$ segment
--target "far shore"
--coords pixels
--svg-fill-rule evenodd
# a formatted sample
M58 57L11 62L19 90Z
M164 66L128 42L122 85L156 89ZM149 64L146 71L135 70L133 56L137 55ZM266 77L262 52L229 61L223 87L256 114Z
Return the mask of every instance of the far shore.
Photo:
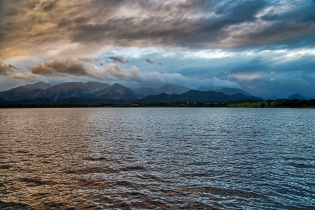
M82 101L78 100L74 101L64 101L36 100L14 101L0 101L0 108L97 108L95 107L104 108L149 108L160 107L162 108L179 107L183 108L188 107L199 107L215 108L219 107L230 108L315 108L315 99L305 100L300 100L296 99L292 100L282 99L276 100L254 101L225 102L184 102L162 103L152 103L142 104L129 102L119 101L92 101L86 100Z

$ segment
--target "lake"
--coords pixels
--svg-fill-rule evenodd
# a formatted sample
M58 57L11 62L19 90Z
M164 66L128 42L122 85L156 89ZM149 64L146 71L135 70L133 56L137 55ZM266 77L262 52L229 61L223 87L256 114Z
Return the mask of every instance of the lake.
M221 108L63 108L46 109L0 109L0 209L117 209L276 209L315 209L315 109L271 109Z

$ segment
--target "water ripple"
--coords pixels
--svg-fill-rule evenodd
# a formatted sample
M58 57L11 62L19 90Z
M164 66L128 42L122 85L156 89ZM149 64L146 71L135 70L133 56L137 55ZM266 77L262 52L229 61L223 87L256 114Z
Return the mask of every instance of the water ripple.
M315 146L314 142L315 130L315 109L240 109L218 108L95 108L91 109L0 109L0 209L183 209L315 209Z

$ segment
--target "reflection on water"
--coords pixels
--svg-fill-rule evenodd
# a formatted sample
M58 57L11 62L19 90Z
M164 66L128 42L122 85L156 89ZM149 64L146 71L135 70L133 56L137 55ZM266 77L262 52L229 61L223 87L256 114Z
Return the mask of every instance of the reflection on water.
M315 146L314 142L315 130L315 110L309 109L239 109L217 108L110 108L87 109L0 109L0 209L101 209L112 208L131 209L174 208L197 209L236 209L240 208L265 209L309 209L315 206Z

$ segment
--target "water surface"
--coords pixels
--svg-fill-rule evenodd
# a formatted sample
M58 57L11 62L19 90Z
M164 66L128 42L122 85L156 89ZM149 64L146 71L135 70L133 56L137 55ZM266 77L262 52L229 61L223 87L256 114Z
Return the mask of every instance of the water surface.
M262 109L206 108L79 108L56 109L0 109L0 209L104 209L108 208L133 209L267 209L315 209L315 109Z

